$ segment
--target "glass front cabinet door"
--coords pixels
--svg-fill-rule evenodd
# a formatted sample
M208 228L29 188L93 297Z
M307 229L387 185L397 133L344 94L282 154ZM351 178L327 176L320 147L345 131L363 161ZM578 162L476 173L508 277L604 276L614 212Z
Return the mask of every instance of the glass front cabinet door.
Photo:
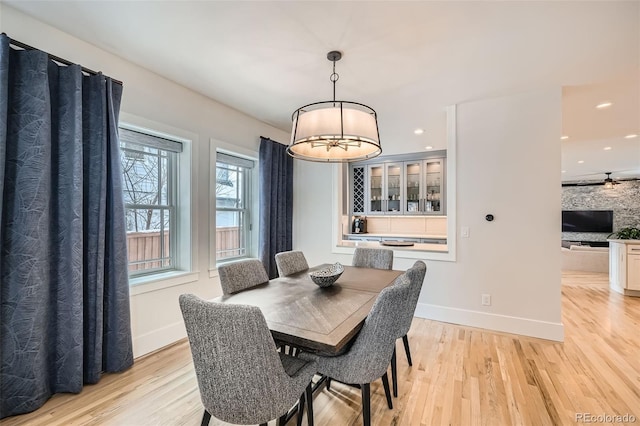
M384 172L385 168L383 164L378 165L370 165L368 169L369 187L369 203L368 214L380 214L384 212Z
M403 167L402 163L385 163L386 188L384 208L384 212L399 214L402 212L403 200Z
M442 201L443 191L443 159L429 159L404 162L405 194L403 213L409 215L439 215L443 214L443 205Z
M439 159L432 160L424 160L425 177L424 210L424 214L442 214L443 208L443 160Z
M404 168L405 196L403 213L411 215L423 214L422 200L424 191L424 182L423 161L421 160L410 162L404 162Z
M445 173L444 166L445 158L419 158L414 160L356 165L352 165L350 169L351 195L351 214L380 215L445 215L444 188Z

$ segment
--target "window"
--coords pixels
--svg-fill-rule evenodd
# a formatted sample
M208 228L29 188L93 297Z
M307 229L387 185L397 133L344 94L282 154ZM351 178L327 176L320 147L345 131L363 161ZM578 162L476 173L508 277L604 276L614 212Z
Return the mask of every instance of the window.
M126 216L127 242L129 259L129 274L134 275L176 269L177 221L177 210L176 199L178 156L182 151L182 143L175 141L121 127L119 130Z
M251 215L250 209L252 204L251 191L252 172L254 167L254 161L223 153L218 152L216 159L215 185L216 193L216 261L247 257L251 254Z

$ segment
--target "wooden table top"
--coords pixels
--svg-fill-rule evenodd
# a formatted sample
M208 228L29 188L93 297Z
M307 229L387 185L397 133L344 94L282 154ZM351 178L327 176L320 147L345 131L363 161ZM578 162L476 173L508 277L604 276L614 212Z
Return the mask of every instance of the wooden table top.
M293 275L271 280L267 283L231 295L221 296L212 300L218 302L253 305L259 307L264 315L271 331L276 339L308 351L319 352L326 354L337 354L347 345L360 329L374 302L380 291L393 283L403 271L373 269L344 266L344 273L331 287L321 288L312 282L308 274L309 272L329 266L327 263Z

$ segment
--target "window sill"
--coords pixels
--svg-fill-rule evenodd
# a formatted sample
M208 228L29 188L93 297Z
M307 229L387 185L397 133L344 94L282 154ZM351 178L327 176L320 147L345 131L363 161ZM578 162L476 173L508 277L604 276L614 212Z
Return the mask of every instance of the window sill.
M135 277L129 279L130 287L130 295L133 296L145 293L161 290L166 288L188 284L198 281L198 271L192 271L188 272L184 271L171 271L167 272Z

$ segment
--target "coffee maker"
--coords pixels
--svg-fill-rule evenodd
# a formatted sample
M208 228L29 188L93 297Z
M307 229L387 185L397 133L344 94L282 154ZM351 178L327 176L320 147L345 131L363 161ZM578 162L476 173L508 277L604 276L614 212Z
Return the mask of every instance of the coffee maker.
M365 233L367 232L366 227L366 217L364 216L354 216L352 222L352 233L357 234L361 233Z

